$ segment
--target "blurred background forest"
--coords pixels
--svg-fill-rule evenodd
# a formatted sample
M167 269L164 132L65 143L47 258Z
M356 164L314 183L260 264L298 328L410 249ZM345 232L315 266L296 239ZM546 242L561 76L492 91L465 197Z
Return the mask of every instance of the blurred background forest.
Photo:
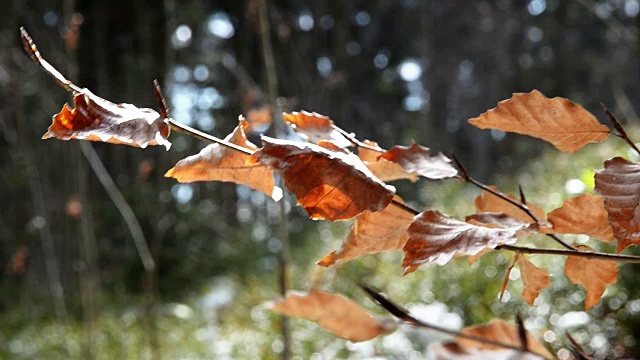
M160 79L174 119L220 137L227 136L242 113L256 125L250 139L258 144L261 132L267 132L271 111L311 110L329 116L342 128L386 147L415 142L446 153L454 151L474 176L513 193L521 183L531 200L551 210L573 195L593 189L592 175L611 154L628 156L623 144L613 139L602 145L592 145L572 157L556 153L548 144L494 131L480 131L465 123L515 93L538 89L548 96L564 96L583 105L605 123L599 103L605 102L624 123L637 124L640 104L640 4L638 0L421 1L417 0L326 1L300 0L269 0L267 10L278 85L276 104L270 103L260 30L259 1L6 0L0 16L0 210L0 359L113 359L280 358L288 345L281 341L279 319L258 305L279 296L279 207L260 193L228 183L180 184L162 175L180 159L197 152L207 144L187 136L173 133L171 151L40 139L52 118L70 98L23 51L18 29L22 25L30 32L44 57L72 80L106 99L157 109L151 81ZM565 330L598 357L640 354L640 284L638 266L622 265L619 283L607 290L602 303L587 313L583 311L584 291L562 277L562 259L533 258L558 277L532 308L519 299L520 284L514 280L502 303L495 298L512 255L495 252L471 268L463 259L445 267L429 266L401 278L401 254L366 256L344 266L323 270L314 265L323 255L340 247L350 223L313 222L294 205L287 207L289 287L307 291L311 283L352 296L371 309L384 315L353 286L358 280L372 284L425 319L455 328L500 317L512 320L517 310L526 316L526 325L554 350L562 349ZM360 345L334 338L308 322L292 321L290 355L299 358L429 358L428 344L441 340L434 334L410 328ZM476 191L461 184L401 181L394 186L415 209L438 208L458 216L469 214ZM143 232L133 233L109 192L120 191ZM133 238L146 241L157 267L145 272ZM102 164L107 172L95 171Z

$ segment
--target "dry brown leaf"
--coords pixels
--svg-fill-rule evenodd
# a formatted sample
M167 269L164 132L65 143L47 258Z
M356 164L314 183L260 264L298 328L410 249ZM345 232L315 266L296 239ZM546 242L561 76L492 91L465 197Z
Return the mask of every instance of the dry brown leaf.
M608 213L608 219L613 231L614 238L617 240L617 252L620 252L630 245L636 245L640 243L640 163L631 162L620 157L615 157L605 162L605 168L595 174L595 189L604 197L604 206Z
M486 325L480 325L467 327L459 331L463 334L480 337L490 340L496 341L507 344L520 347L521 343L517 326L501 320L495 320ZM494 345L480 342L469 339L459 337L455 340L459 346L465 350L477 349L484 350L504 350L504 348ZM536 353L545 358L554 358L545 347L532 335L527 330L526 335L529 350Z
M298 135L310 142L317 143L320 141L328 141L333 143L337 146L343 148L351 146L352 142L339 132L333 128L333 122L329 117L315 113L300 111L302 112L283 113L283 119L285 123L291 126Z
M338 251L333 251L318 262L318 265L325 266L333 265L336 261L341 260L345 262L366 254L372 254L387 251L391 251L402 250L409 237L407 229L413 221L413 214L393 205L377 212L365 211L357 217L346 240ZM396 196L396 200L401 200Z
M318 289L312 289L307 295L288 294L285 298L268 305L271 310L286 316L304 319L315 322L321 327L339 337L355 342L365 341L395 330L397 324L389 320L379 320L359 305L343 296L329 293Z
M564 270L567 277L572 283L581 285L586 289L585 310L588 310L599 302L607 286L616 282L618 274L618 262L607 260L592 259L576 256L568 256L566 261ZM573 244L581 251L594 251L588 246Z
M357 156L351 153L334 152L313 144L262 137L263 148L255 152L248 160L250 164L259 162L270 166L281 174L288 189L296 195L298 204L304 207L312 219L344 220L352 218L366 210L377 211L384 209L392 200L396 189L385 184L374 176Z
M410 147L400 146L396 146L381 155L381 158L398 164L409 173L413 173L428 179L437 180L451 178L457 176L457 170L452 164L451 160L441 153L431 156L430 149L413 143Z
M403 266L405 274L412 272L420 265L426 263L435 263L443 265L449 262L455 254L474 255L487 248L494 248L499 245L506 244L512 244L516 242L516 232L523 227L504 229L495 229L469 224L444 215L438 211L426 211L416 216L413 223L408 227L409 239L404 248L405 255Z
M487 191L483 191L481 195L477 197L474 201L475 206L478 213L502 213L524 222L528 223L532 223L533 219L525 212L519 208L503 199ZM539 207L533 204L528 203L527 205L532 213L543 223L545 220L545 212ZM514 201L519 202L516 198L508 194L505 195ZM491 186L491 189L498 191L497 187Z
M377 143L365 139L364 143L380 150L379 151L373 150L362 146L358 148L358 156L362 160L375 176L384 181L392 181L404 179L410 180L412 182L417 182L417 174L408 172L401 166L397 163L388 160L380 157L384 152L384 150L378 147Z
M599 239L608 242L613 239L613 232L608 220L608 214L605 208L603 198L588 194L583 195L565 201L561 207L550 212L547 216L548 221L553 225L552 232L564 234L585 234Z
M469 119L469 123L481 129L496 129L508 132L513 132L534 137L547 141L562 151L573 153L589 143L602 141L606 139L610 132L607 127L599 123L595 117L581 106L567 99L558 97L549 99L537 90L533 90L529 93L516 93L509 99L499 102L497 107L486 112L475 118Z
M74 109L65 104L61 112L53 116L53 121L43 139L54 138L65 140L74 139L96 141L127 145L144 148L150 145L164 145L168 151L172 144L167 140L170 130L163 117L153 109L139 108L129 104L116 104L95 95L87 89L83 89L74 96Z
M533 306L535 300L538 296L540 291L551 284L548 273L545 269L539 268L526 259L527 258L523 255L518 254L516 261L519 267L524 289L522 297L527 303Z
M164 176L174 178L183 183L202 181L220 181L246 185L251 188L265 193L277 201L282 197L282 190L274 185L273 172L270 167L259 163L255 164L246 164L249 155L219 144L210 144L198 153L181 160L171 169ZM257 150L256 146L247 140L244 130L248 127L247 122L241 118L237 127L224 140L253 151Z

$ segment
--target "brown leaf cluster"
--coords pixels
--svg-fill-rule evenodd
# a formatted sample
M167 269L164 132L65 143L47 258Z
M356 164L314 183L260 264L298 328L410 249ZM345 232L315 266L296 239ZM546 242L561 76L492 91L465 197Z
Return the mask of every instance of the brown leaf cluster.
M596 259L591 259L575 256L568 256L566 261L564 270L567 277L572 283L580 285L586 289L585 309L588 310L599 302L607 286L616 282L618 274L618 263L613 261ZM594 251L590 248L583 245L578 246L574 244L581 251Z

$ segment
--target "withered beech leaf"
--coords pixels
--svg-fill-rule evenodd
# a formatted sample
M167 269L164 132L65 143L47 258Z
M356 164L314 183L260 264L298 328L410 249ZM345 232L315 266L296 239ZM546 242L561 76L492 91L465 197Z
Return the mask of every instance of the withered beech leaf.
M344 220L352 218L366 210L379 211L387 207L393 198L396 188L385 184L374 176L357 156L351 153L334 152L314 144L262 137L263 147L252 155L248 160L249 164L259 162L270 166L281 174L288 189L296 195L298 204L303 206L312 219Z
M486 325L478 325L466 327L460 331L463 334L470 335L511 345L521 347L521 342L517 325L508 323L501 320L495 320ZM460 347L466 350L476 349L485 350L504 350L504 348L491 344L484 343L461 337L457 337L456 342ZM530 333L526 331L527 346L529 350L545 358L552 359L553 357L545 347Z
M495 213L503 213L521 221L528 223L532 223L533 219L525 212L516 206L501 198L487 191L483 191L474 201L475 206L478 213L492 212ZM545 220L545 212L539 207L533 204L529 203L527 205L532 213L543 223ZM511 195L507 194L505 195L514 201L519 202L516 198ZM497 187L491 186L490 188L497 191Z
M282 190L274 185L273 171L270 167L260 163L252 164L246 164L249 155L219 144L210 144L198 153L181 160L171 169L166 172L165 176L174 178L183 183L202 181L216 181L231 182L244 185L267 194L277 201L282 197ZM244 130L248 128L248 123L241 117L238 126L224 140L253 151L257 150L256 146L247 140Z
M550 212L547 216L548 221L553 225L552 232L566 234L585 234L608 242L613 239L613 232L608 220L608 214L602 197L588 194L584 194L579 196L565 201L561 207Z
M516 262L519 267L524 289L522 297L527 303L533 306L535 300L538 296L540 291L551 284L548 273L545 269L539 268L533 264L523 255L518 254Z
M392 205L378 212L365 211L356 218L351 228L350 233L340 249L332 252L319 261L317 265L326 266L333 265L337 260L348 261L363 255L389 251L402 250L409 237L407 229L413 221L413 215L404 210L399 207ZM396 196L396 200L401 201L401 199Z
M576 256L568 256L566 261L564 270L567 277L572 283L581 285L586 290L585 310L587 310L599 302L607 286L613 284L617 281L618 271L619 266L617 262L608 260L592 259ZM581 251L594 251L588 246L573 244Z
M617 242L617 252L620 252L630 245L636 245L640 243L640 163L631 162L620 157L615 157L605 162L605 168L595 174L595 190L602 195L604 199L604 206L608 213L608 219L613 231L613 235Z
M157 112L151 109L141 108L128 104L116 104L95 95L87 89L82 89L80 93L76 93L74 97L74 109L65 104L61 112L53 116L53 121L43 139L54 138L64 140L77 139L122 144L144 148L150 145L163 145L168 150L172 144L167 140L170 130L163 117Z
M310 142L317 143L320 141L329 141L339 147L344 148L351 146L352 142L339 132L333 128L333 122L329 117L315 113L316 112L311 113L306 111L300 111L302 112L283 113L283 119L285 123L291 126L298 135Z
M358 147L358 157L362 160L375 176L384 181L392 181L404 179L410 180L412 182L417 182L417 173L406 171L402 166L395 162L390 161L381 157L384 150L378 147L377 143L365 139L364 143L380 150L380 151L373 150L366 147Z
M316 289L312 289L308 294L300 294L290 293L283 299L274 302L267 305L270 310L291 317L304 319L315 322L321 327L339 337L355 342L365 341L395 330L397 324L389 319L379 320L359 305L343 296Z
M499 102L496 108L490 110L475 118L469 119L469 123L481 129L495 129L527 135L547 141L562 151L573 153L589 143L600 142L606 139L610 132L607 127L599 123L595 117L581 106L565 98L558 97L549 99L537 90L533 90L529 93L516 93L509 99Z
M457 176L457 170L452 164L451 160L441 153L432 156L429 148L416 144L414 144L409 147L401 146L396 146L381 155L381 158L398 164L408 172L413 173L426 178L434 180L451 178Z
M516 234L523 226L505 229L501 228L497 229L479 226L460 221L442 214L438 211L433 210L422 213L414 217L414 222L408 227L409 239L404 248L405 256L403 261L404 273L407 274L414 271L420 265L426 263L435 263L443 265L449 262L455 254L468 255L474 255L487 248L494 248L499 245L506 244L512 244L516 242Z

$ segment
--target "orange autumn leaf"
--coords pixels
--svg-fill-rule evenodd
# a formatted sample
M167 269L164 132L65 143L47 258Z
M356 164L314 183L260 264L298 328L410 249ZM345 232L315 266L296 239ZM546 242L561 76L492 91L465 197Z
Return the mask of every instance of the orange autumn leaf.
M519 329L517 325L508 323L501 320L495 320L486 325L478 325L466 327L460 331L462 334L474 336L511 345L518 347L522 346L519 334ZM473 349L484 350L504 350L504 348L496 345L476 341L461 337L457 337L456 342L462 349L469 350ZM535 337L526 330L527 347L529 350L545 358L549 359L554 358L549 352Z
M342 296L316 289L312 289L308 294L289 294L283 299L273 302L267 306L270 310L286 316L299 318L315 322L321 327L339 337L355 342L365 341L395 330L397 323L387 320L378 320L373 315L351 300Z
M607 127L599 123L595 117L581 106L567 99L558 97L549 99L537 90L533 90L529 93L516 93L509 99L499 102L496 108L490 110L475 118L468 120L470 124L482 129L494 129L526 135L544 140L552 144L559 150L572 153L578 150L588 143L600 142L606 139L610 132Z
M353 143L333 127L333 121L328 117L314 112L300 111L302 112L283 113L283 119L285 123L291 126L298 135L310 142L317 143L320 141L329 141L342 148L350 147Z
M358 156L362 160L375 176L384 181L391 181L405 179L415 182L417 181L417 173L406 171L402 166L395 162L393 162L381 157L384 152L384 150L378 147L377 143L365 139L364 143L371 146L371 147L379 149L379 151L373 150L362 146L358 148Z
M607 286L616 282L618 274L618 262L607 260L591 259L575 256L568 256L566 261L564 270L567 277L572 283L581 285L586 290L585 309L586 311L599 302ZM573 244L581 251L593 251L590 247L582 245Z
M246 164L249 155L216 143L207 146L197 154L181 160L171 169L166 172L165 177L171 177L183 183L202 181L216 181L231 182L244 185L267 194L277 201L282 197L282 190L274 185L273 172L270 167L262 164ZM247 122L241 117L238 126L224 140L253 151L257 150L256 146L247 139L244 131L248 126Z
M303 206L312 219L344 220L352 218L366 210L379 211L387 207L393 198L396 189L385 184L374 176L356 155L351 153L335 152L314 144L262 137L263 147L252 155L248 160L248 164L261 163L270 166L281 174L287 188L296 195L298 204Z
M605 208L603 198L588 194L583 195L565 201L561 207L550 212L547 216L549 222L553 225L552 232L564 234L585 234L607 242L613 240L613 232L608 220L608 214Z
M608 213L608 220L613 230L613 235L617 242L617 252L620 252L630 245L635 245L640 244L640 163L631 162L620 157L615 157L605 162L605 168L595 174L595 188L597 192L601 194L604 199L604 206Z
M452 165L452 161L441 153L432 156L429 148L415 144L409 147L401 146L396 146L381 155L381 158L399 164L405 171L430 179L435 180L451 178L457 176L457 169Z
M413 214L410 213L393 204L378 212L365 211L357 217L346 240L340 249L332 252L319 261L317 265L326 266L333 265L337 260L348 261L363 255L389 251L402 250L409 237L407 229L413 221Z
M501 198L487 191L483 191L474 201L477 213L502 213L524 222L528 223L532 223L533 219L525 212L516 206ZM539 207L529 203L527 205L531 211L541 222L545 220L545 212ZM516 198L508 194L505 195L514 201L519 202ZM490 188L497 191L497 187L491 186Z
M512 244L516 242L516 234L523 226L505 229L501 228L497 229L479 226L460 221L442 214L438 211L426 211L416 216L413 223L408 227L409 239L404 248L405 256L403 263L404 273L407 274L414 271L419 266L425 263L436 263L442 265L447 264L456 254L467 255L474 255L487 248L494 248L499 245L506 244Z
M523 255L518 254L516 262L519 267L524 289L522 297L528 304L533 306L535 300L538 296L540 291L551 284L548 273L545 269L539 268L533 264Z
M141 108L128 104L116 104L95 95L87 89L83 89L74 95L74 109L65 104L61 112L53 116L53 121L43 139L54 138L64 140L77 139L122 144L144 148L150 145L164 145L168 151L172 144L167 140L170 130L163 117L157 112L151 109Z

